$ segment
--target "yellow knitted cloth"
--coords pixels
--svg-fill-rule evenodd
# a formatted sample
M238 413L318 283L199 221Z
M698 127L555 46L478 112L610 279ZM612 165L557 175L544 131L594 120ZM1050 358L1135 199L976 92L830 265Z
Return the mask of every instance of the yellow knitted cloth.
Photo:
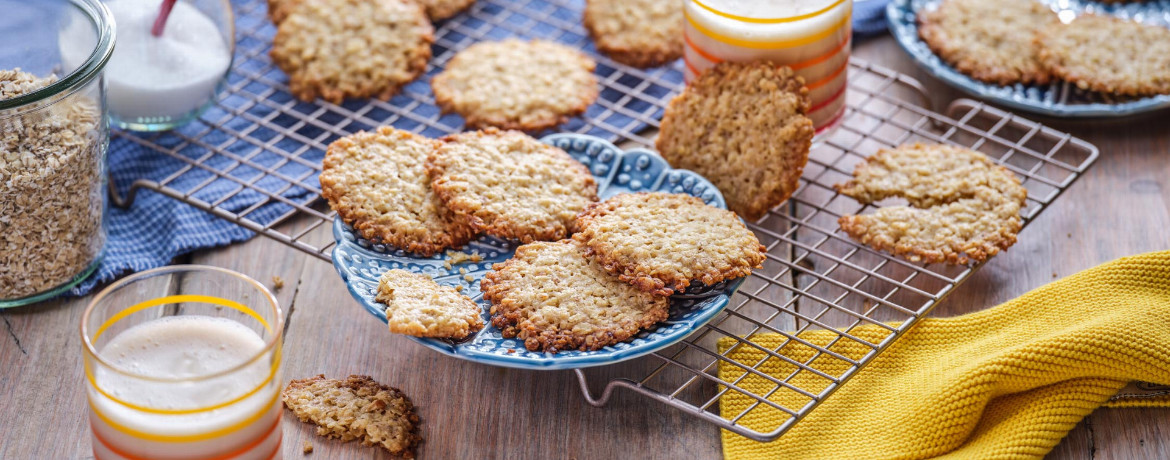
M1055 446L1075 424L1133 380L1170 385L1170 251L1166 251L1120 259L1052 283L992 309L953 318L925 318L776 441L762 444L724 430L722 435L725 459L854 459L946 457L951 458L1041 458ZM762 432L774 430L789 416L764 404L747 413L740 423ZM755 400L731 390L719 401L723 417L734 417ZM781 381L798 368L772 356L759 369ZM768 398L787 408L801 408L810 399L790 390L781 389ZM832 376L842 375L849 364L825 354L810 365ZM740 345L728 357L749 366L769 357L756 348ZM792 378L793 385L817 393L829 382L805 370ZM828 349L856 360L869 348L844 338ZM777 385L761 377L749 374L739 385L755 394L765 394ZM803 363L814 355L811 347L791 344L778 352ZM851 333L876 343L890 332L875 326L856 327ZM1165 397L1121 400L1116 406L1170 406ZM773 351L785 341L779 334L758 334L751 341ZM740 367L721 362L718 376L729 382L745 374ZM816 331L801 334L802 339L823 346L837 335ZM725 338L719 342L720 352L736 345L735 339Z

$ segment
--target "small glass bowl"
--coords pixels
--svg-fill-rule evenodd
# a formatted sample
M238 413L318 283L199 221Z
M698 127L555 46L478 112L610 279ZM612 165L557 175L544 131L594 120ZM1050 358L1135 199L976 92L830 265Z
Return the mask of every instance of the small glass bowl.
M151 47L146 44L159 39L148 34L162 0L111 0L106 3L118 23L118 45L106 71L107 91L112 125L118 128L136 131L161 131L173 129L197 118L215 102L217 94L224 88L234 59L235 43L234 15L229 0L186 0L175 3L162 34L168 46Z

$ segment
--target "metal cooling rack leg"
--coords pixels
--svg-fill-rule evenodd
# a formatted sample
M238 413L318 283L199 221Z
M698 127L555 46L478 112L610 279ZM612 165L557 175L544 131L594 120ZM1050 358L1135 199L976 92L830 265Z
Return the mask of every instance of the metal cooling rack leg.
M107 183L108 195L113 205L121 209L127 209L132 206L139 189L145 187L150 188L154 182L143 179L137 180L131 184L131 186L124 197L119 195L116 189L116 185L113 176L109 175L107 179Z

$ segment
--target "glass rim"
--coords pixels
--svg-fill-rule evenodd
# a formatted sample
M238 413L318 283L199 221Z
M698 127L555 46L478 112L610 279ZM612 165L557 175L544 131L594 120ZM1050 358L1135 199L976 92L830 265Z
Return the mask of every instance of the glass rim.
M801 20L810 19L826 14L843 4L847 0L831 0L831 4L813 12L789 16L779 17L752 17L733 14L708 5L705 1L695 0L690 0L690 2L716 15L729 19L742 22L758 24L772 24L801 21Z
M93 80L104 68L111 56L115 45L115 22L109 9L99 0L68 0L71 4L87 15L97 30L97 42L92 52L83 64L64 77L51 84L32 92L13 98L0 100L0 110L19 108L54 97L61 94L66 94L76 88L81 87Z
M83 313L79 330L86 353L104 367L119 374L137 379L166 383L198 382L226 376L252 366L259 360L270 353L280 341L283 335L284 320L282 311L277 300L270 290L259 282L248 276L230 269L206 265L187 264L160 267L132 274L111 284L99 292L88 304ZM177 378L150 376L124 370L107 362L95 348L88 334L88 320L96 307L103 299L115 291L136 281L153 277L162 274L167 274L182 271L191 271L214 272L227 275L244 281L258 290L272 307L275 317L271 337L265 340L264 346L253 356L233 367L209 374L192 377Z

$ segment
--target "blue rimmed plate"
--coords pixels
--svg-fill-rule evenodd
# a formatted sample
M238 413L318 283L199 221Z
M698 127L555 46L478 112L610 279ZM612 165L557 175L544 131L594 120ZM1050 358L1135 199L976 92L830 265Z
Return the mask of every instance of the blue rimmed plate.
M1057 82L1047 85L1021 85L1000 86L972 79L944 62L919 38L916 17L918 12L934 9L942 0L892 0L887 7L887 17L891 32L901 46L922 68L935 77L973 96L1016 109L1051 116L1086 118L1121 117L1170 108L1170 94L1142 98L1132 97L1121 97L1081 90L1071 83ZM1170 0L1155 0L1111 4L1082 0L1041 0L1064 18L1086 13L1116 16L1158 26L1170 27Z
M491 326L487 313L489 306L480 293L480 281L494 263L503 262L512 256L515 244L484 236L461 250L466 253L477 253L484 257L482 261L445 267L445 256L441 254L425 258L363 239L337 218L333 230L337 243L333 253L334 265L353 296L369 313L385 322L386 318L382 305L374 301L379 278L387 270L398 268L426 274L442 285L462 286L462 291L482 306L486 327L471 338L458 342L435 339L409 337L422 345L450 356L496 366L533 369L570 369L610 364L642 356L677 342L711 319L725 308L742 279L728 281L708 288L698 287L672 297L669 318L651 330L643 331L631 340L594 351L565 351L555 354L528 351L521 340L503 338L499 330ZM586 165L595 176L602 199L624 192L657 191L689 194L701 198L709 205L727 209L722 194L709 182L695 172L673 169L654 152L642 149L623 151L606 141L595 137L577 134L555 134L542 138L543 142L559 147Z

